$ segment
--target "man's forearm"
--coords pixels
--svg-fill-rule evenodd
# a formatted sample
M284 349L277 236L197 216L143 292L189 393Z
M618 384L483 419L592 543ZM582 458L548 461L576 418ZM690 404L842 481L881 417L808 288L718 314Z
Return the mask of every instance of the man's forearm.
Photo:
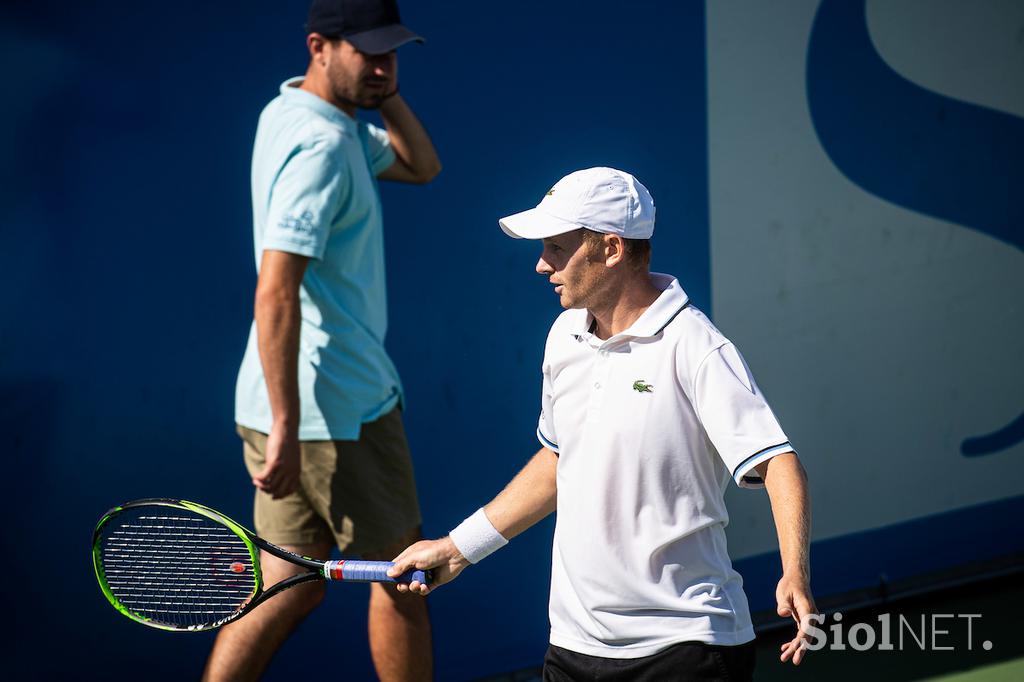
M379 109L390 137L393 149L398 157L413 174L418 182L429 182L440 172L441 164L431 140L425 129L399 93L386 100Z
M775 457L769 461L764 477L765 483L770 499L777 532L784 574L809 580L809 544L811 521L810 502L806 474L796 455L790 453Z
M783 574L776 589L777 613L780 617L793 619L797 628L794 638L781 647L780 661L791 661L798 666L806 654L808 641L811 634L810 619L817 611L810 588L809 548L811 516L806 473L794 452L776 456L758 467L769 494L778 537L783 569Z
M556 478L557 456L547 448L542 448L512 480L484 509L489 521L504 538L510 539L524 531L554 511L556 506L557 494Z
M284 427L288 430L297 430L300 411L297 374L299 337L301 316L298 294L280 289L264 291L258 288L255 303L255 318L257 329L257 342L274 423Z
M407 548L397 557L388 575L397 576L414 567L435 569L433 585L423 585L416 582L409 585L397 585L399 592L413 591L424 596L437 587L454 579L470 564L478 562L505 544L508 540L522 532L555 510L557 497L556 484L557 457L550 449L542 448L505 488L502 492L480 511L468 518L446 537L436 540L420 541Z

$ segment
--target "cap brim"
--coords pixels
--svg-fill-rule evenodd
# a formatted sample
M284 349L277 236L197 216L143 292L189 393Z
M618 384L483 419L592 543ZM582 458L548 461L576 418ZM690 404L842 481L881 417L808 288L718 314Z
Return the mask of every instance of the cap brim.
M499 225L506 234L514 238L523 239L542 239L573 231L583 226L553 216L536 208L533 208L498 220Z
M400 24L393 24L349 35L343 35L344 39L353 44L359 51L372 55L376 55L388 53L409 42L425 43L424 39Z

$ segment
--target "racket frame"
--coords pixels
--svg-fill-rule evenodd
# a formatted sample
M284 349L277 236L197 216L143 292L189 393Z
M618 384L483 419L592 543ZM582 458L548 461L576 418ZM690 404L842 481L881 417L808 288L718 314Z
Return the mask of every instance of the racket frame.
M311 581L330 579L325 574L325 562L293 553L264 540L228 517L206 506L190 501L168 498L146 498L119 505L107 511L96 525L93 534L92 552L93 564L97 579L106 598L116 610L133 620L147 626L174 632L191 632L215 629L243 616L267 599L289 588ZM118 600L107 583L102 564L102 552L103 528L122 511L145 506L160 506L186 510L206 517L226 527L236 534L246 545L252 564L255 581L255 589L243 607L228 616L209 623L195 626L176 626L152 620L133 612ZM310 572L294 575L279 582L265 590L259 555L261 549L280 558L308 569Z

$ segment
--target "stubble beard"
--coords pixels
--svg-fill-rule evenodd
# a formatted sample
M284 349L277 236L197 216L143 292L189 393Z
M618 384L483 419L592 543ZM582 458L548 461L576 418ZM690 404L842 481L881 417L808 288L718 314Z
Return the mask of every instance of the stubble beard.
M333 65L328 68L327 74L331 87L332 94L335 100L358 109L374 110L380 108L387 94L383 93L377 95L361 95L359 82L353 80L339 67Z
M570 280L566 280L564 284L560 302L565 309L583 309L592 310L594 306L598 304L601 298L604 285L602 279L598 274L591 272L583 272L578 274Z
M336 100L359 109L370 110L379 109L384 100L384 95L359 97L358 94L353 93L353 88L340 87L334 86L332 90L333 95Z
M594 269L580 275L575 284L575 289L579 294L573 308L584 308L593 313L608 308L614 299L614 280L610 272L603 266L594 264Z
M360 97L352 94L351 90L343 91L339 89L336 92L336 96L343 101L353 105L360 109L369 110L375 110L380 108L386 97L384 93L377 95L369 95Z
M606 270L600 251L584 242L583 248L585 249L584 260L571 270L563 270L563 288L560 298L560 303L564 309L586 309L593 312L595 306L600 307L603 301L607 299L609 284ZM565 276L571 272L570 277Z

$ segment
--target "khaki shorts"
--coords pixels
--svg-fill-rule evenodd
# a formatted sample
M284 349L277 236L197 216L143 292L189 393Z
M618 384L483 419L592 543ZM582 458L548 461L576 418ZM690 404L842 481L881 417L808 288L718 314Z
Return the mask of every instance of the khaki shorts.
M299 490L277 501L260 489L255 492L254 519L256 533L273 544L292 545L334 542L343 553L359 556L389 548L420 525L421 520L410 454L399 410L397 408L373 422L362 425L358 441L304 441L300 443L302 461ZM237 431L244 441L244 459L251 476L264 467L267 435L239 425Z

